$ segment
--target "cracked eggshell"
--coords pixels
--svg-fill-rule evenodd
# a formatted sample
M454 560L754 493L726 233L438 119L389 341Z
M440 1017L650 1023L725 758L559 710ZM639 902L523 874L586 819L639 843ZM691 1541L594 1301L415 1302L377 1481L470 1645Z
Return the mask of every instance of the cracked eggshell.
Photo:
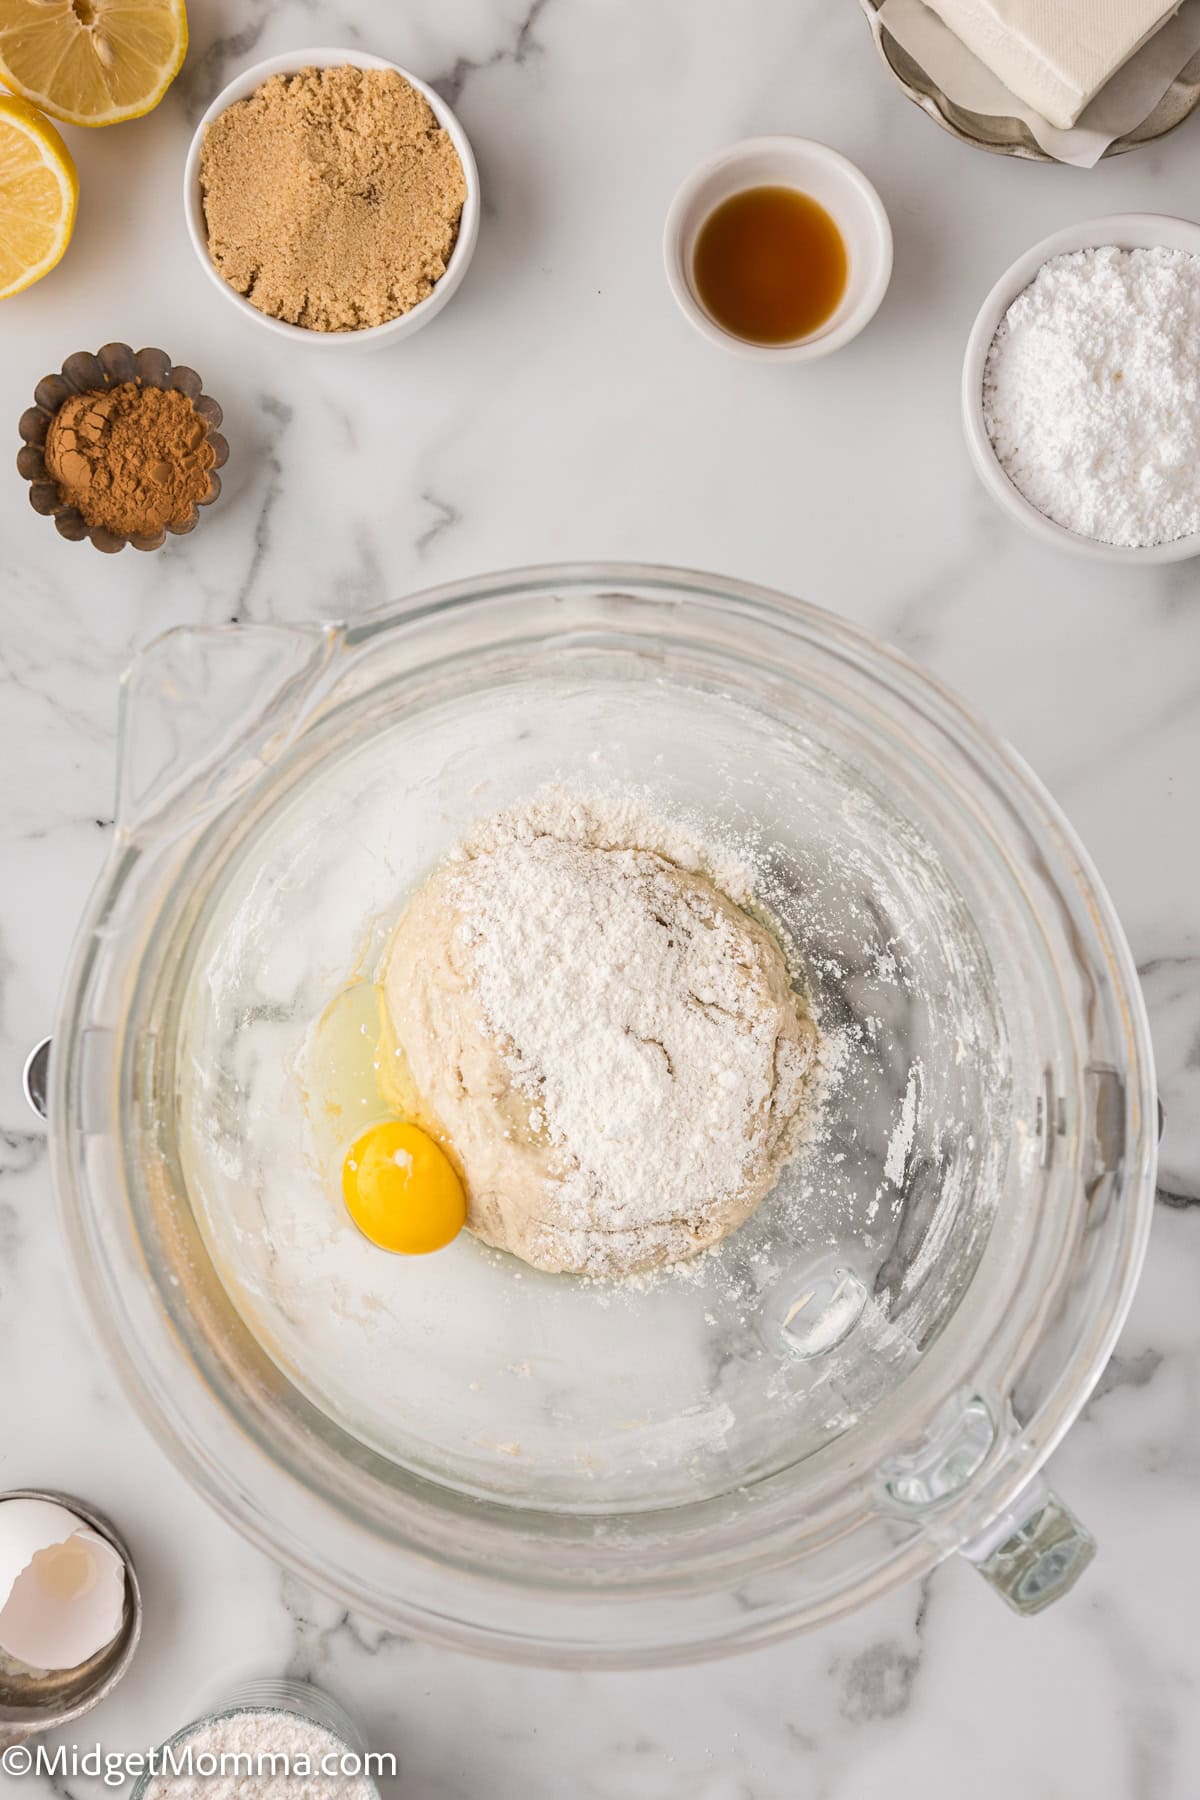
M125 1565L115 1548L68 1509L50 1501L20 1498L0 1502L0 1649L31 1668L43 1671L69 1670L85 1662L112 1642L120 1630L125 1606Z

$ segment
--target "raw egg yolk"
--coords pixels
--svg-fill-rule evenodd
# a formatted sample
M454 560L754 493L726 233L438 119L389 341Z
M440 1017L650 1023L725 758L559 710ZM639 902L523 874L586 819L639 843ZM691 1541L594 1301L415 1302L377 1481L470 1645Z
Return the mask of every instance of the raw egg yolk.
M371 1242L388 1251L413 1255L434 1252L453 1241L466 1221L467 1205L463 1187L454 1167L436 1142L416 1125L387 1120L371 1127L356 1140L344 1161L342 1182L345 1204L356 1226Z

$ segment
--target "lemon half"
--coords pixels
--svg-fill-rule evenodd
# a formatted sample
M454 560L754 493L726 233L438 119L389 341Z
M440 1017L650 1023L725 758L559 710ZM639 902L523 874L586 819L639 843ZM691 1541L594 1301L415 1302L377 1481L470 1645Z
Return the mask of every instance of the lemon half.
M76 168L63 140L51 124L23 100L0 93L0 300L20 292L49 272L62 257L73 231L78 193Z
M140 117L157 105L182 65L189 35L184 0L0 0L0 80L59 120L82 126L102 126Z

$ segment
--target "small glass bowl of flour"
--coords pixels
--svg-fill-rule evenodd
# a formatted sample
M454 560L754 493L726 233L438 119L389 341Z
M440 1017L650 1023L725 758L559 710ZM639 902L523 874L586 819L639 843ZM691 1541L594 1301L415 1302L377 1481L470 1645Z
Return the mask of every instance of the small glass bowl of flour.
M973 463L988 489L1008 513L1049 544L1108 561L1145 563L1177 561L1200 554L1200 225L1156 214L1115 215L1072 226L1042 241L1014 263L992 290L976 318L964 360L962 397L964 426Z
M355 1722L332 1697L307 1682L266 1678L244 1683L221 1707L181 1729L154 1753L153 1766L141 1774L129 1800L299 1800L381 1800L371 1770L392 1768L391 1755L371 1755Z

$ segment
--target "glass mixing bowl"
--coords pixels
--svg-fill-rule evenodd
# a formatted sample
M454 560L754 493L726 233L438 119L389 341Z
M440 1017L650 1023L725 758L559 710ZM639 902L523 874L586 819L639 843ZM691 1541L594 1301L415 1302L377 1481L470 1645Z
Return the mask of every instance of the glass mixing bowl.
M1154 1083L1146 1022L1127 946L1086 856L1038 782L937 683L829 614L739 583L651 568L597 566L516 573L432 592L351 627L170 632L138 658L125 682L117 843L79 934L52 1058L53 1157L68 1239L95 1316L137 1407L186 1474L251 1538L346 1602L399 1628L498 1655L584 1664L666 1662L764 1641L847 1611L963 1548L1015 1606L1034 1611L1066 1587L1091 1553L1087 1534L1035 1476L1097 1379L1128 1305L1144 1248L1154 1191ZM464 1236L434 1258L387 1257L356 1235L316 1154L303 1081L310 1028L354 968L369 970L405 896L471 822L550 781L581 787L636 784L654 807L749 848L811 992L825 1044L820 1118L754 1218L714 1253L650 1281L614 1284L543 1275Z

